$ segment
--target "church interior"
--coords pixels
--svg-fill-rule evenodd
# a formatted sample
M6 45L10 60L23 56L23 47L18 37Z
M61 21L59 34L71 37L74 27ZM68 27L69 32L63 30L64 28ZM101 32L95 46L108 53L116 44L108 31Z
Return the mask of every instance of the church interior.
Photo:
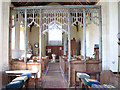
M46 90L67 90L68 88L81 89L97 89L120 89L120 59L120 25L120 4L119 0L117 1L107 0L109 1L99 0L87 0L83 1L81 0L75 1L77 0L63 2L59 0L53 0L54 2L50 0L47 2L43 0L39 1L33 0L24 2L20 0L16 1L12 0L10 1L6 1L0 2L0 62L0 89L4 88L9 90L16 89L22 90L23 89L38 89L42 88Z

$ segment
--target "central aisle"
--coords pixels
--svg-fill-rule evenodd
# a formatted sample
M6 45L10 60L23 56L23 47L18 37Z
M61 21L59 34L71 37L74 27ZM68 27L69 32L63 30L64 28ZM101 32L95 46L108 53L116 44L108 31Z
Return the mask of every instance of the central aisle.
M48 71L44 79L43 84L43 88L67 88L67 84L66 80L62 77L62 74L60 68L59 63L50 63L49 66Z

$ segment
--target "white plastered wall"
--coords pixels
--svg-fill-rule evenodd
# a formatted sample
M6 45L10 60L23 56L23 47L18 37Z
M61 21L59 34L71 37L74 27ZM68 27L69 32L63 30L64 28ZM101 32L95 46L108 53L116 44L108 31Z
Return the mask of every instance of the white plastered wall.
M3 46L2 41L2 2L0 2L0 89L2 89L2 44Z
M118 32L118 2L103 2L101 3L100 3L102 7L102 35L103 37L102 41L103 39L102 51L103 49L102 54L103 55L102 60L103 60L102 65L103 70L112 70L113 72L117 72L118 64L118 46L117 42L118 42L117 36Z
M33 53L34 55L38 55L38 51L39 53L38 49L40 48L35 48L34 45L35 43L39 43L39 27L36 27L36 25L34 25L31 30L31 33L29 29L28 30L29 33L28 34L29 38L28 36L31 46L32 44L33 49ZM44 38L45 38L43 34L42 37L42 56L45 56L45 42Z
M82 28L79 24L79 30L77 34L79 41L80 39L81 45L81 51L80 51L82 56L83 54L84 56L84 46L83 33L83 26Z
M38 55L38 48L36 48L35 49L34 44L39 42L39 27L36 27L36 25L34 25L31 30L31 33L30 31L30 27L27 27L27 41L30 41L28 42L32 45L33 51L33 55ZM24 50L20 50L20 24L17 24L15 27L15 48L16 49L12 50L12 58L20 58L23 54L24 56ZM44 46L44 36L42 36L42 42L43 40L42 45L42 50L43 48L42 52L42 55L45 55Z
M108 68L109 62L109 58L108 60L109 56L109 43L108 45L109 41L108 38L109 40L108 36L109 38L109 17L108 19L109 15L109 8L108 7L109 3L106 3L102 2L104 3L99 3L101 4L102 18L102 69L105 70L109 70L109 66Z
M77 30L75 26L73 24L71 27L71 41L74 37L77 41Z
M2 56L3 58L2 59L4 68L2 69L4 70L8 69L9 65L8 67L9 63L8 57L9 55L8 56L9 50L9 9L10 3L8 2L3 2L2 5L2 9L3 13L2 11L3 14L2 19L3 17L2 24L3 22L2 27L3 25L2 29L3 33L2 34L2 45L3 43L2 50L3 48L2 52Z
M120 32L120 2L119 0L118 7L118 32ZM118 47L118 55L120 56L120 45ZM120 71L120 57L117 59L119 60L119 73Z
M110 2L109 5L109 19L110 23L109 21L109 27L110 33L109 33L110 47L110 58L109 56L110 64L110 70L115 71L113 72L117 72L118 64L118 42L117 44L118 40L117 36L118 32L118 2Z
M39 53L38 48L35 48L34 45L35 43L39 43L39 27L36 27L36 25L34 25L31 30L31 31L30 33L30 28L28 28L28 41L29 39L31 46L32 44L33 50L33 54L36 55L37 55L38 51ZM45 37L46 36L42 35L42 56L45 56Z
M86 26L86 56L91 57L93 57L94 51L94 46L95 44L99 44L99 26L93 23L92 23ZM83 35L84 37L83 31L83 27L79 26L79 30L77 34L78 40L82 41L81 42L81 55L85 56L84 55L84 42Z
M12 48L12 58L17 58L21 56L19 53L20 53L20 49L19 51L20 47L20 24L19 23L14 27L15 29L15 46L13 50ZM13 30L13 29L12 28L12 30Z
M15 26L15 47L16 48L12 49L12 58L17 58L17 59L21 57L21 56L25 54L25 51L20 49L20 25L18 22ZM28 42L30 38L29 37L29 26L27 29L27 40ZM24 42L25 42L24 38L26 37L24 36L23 40L22 38L23 42ZM24 27L21 27L23 29L24 31ZM23 44L24 44L25 43L23 43Z
M31 30L31 33L29 29L28 32L29 30L29 39L31 46L32 44L33 49L33 53L34 55L38 55L38 48L35 48L34 45L35 43L39 43L39 27L36 27L36 25L34 25Z
M87 51L86 56L91 57L95 57L93 56L94 52L94 46L95 44L99 44L99 26L93 23L89 24L91 25L87 25L86 30L86 53Z
M0 74L2 73L4 73L4 71L9 69L9 58L8 60L9 56L8 58L9 54L9 9L10 3L8 2L0 2ZM1 74L0 76L0 90L3 86L2 85L2 81L1 78L2 80Z

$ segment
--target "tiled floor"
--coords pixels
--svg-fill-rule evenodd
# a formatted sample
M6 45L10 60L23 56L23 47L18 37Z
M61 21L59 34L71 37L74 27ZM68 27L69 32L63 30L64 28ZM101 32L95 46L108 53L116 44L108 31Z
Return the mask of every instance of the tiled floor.
M43 84L43 88L67 88L67 83L63 78L60 70L59 63L50 63L50 65L47 73L44 79Z

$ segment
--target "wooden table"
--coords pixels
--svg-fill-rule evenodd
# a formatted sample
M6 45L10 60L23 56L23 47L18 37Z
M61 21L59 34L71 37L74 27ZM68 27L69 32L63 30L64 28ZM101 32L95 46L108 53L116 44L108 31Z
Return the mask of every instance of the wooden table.
M36 89L36 85L37 75L38 71L26 70L8 70L10 71L5 71L8 75L8 77L16 76L20 76L21 74L32 73L32 74L34 77L34 85Z

